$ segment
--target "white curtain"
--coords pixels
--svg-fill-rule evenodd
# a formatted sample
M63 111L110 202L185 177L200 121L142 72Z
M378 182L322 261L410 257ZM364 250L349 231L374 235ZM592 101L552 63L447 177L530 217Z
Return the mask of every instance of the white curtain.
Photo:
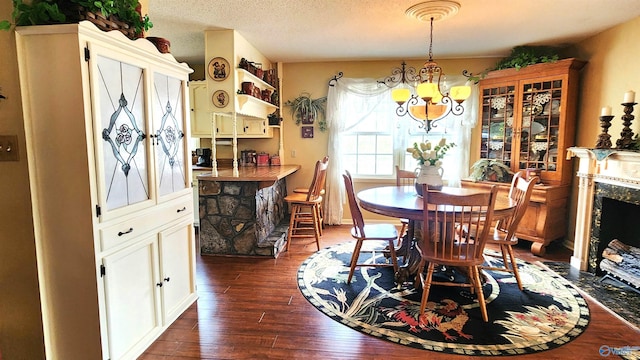
M391 89L385 85L378 83L377 79L365 78L341 78L336 81L332 81L333 86L329 86L327 100L327 124L329 135L328 147L329 165L327 173L324 219L326 224L338 225L342 222L345 193L342 175L344 171L342 163L341 141L343 133L349 130L365 119L373 111L381 106L388 107L390 120L397 121L397 126L394 136L394 147L399 148L401 152L409 146L408 142L409 130L412 119L398 118L395 114L395 104L391 100ZM452 162L456 166L451 166L447 177L449 181L448 186L460 186L462 178L468 176L469 166L469 151L471 130L477 122L478 106L478 85L472 87L471 97L463 103L465 110L462 116L454 116L453 126L454 142L458 145L451 150L447 160ZM443 92L448 92L449 87L466 84L467 78L461 75L459 76L448 76L443 86Z
M324 221L328 224L340 225L343 217L343 201L345 197L345 191L342 175L344 171L342 164L341 135L362 121L378 106L387 103L390 98L390 90L386 85L378 83L376 79L364 78L341 78L332 82L333 86L329 86L327 98L327 123L329 134L328 148L329 164L327 173Z
M452 150L448 161L452 161L456 166L450 167L446 177L448 180L448 185L454 187L461 187L461 179L469 176L469 163L471 136L471 131L477 125L478 109L478 101L479 97L477 84L472 84L464 75L447 75L442 91L447 93L452 86L468 85L471 86L471 96L462 104L464 107L464 112L461 116L449 115L453 117L453 142L457 145Z

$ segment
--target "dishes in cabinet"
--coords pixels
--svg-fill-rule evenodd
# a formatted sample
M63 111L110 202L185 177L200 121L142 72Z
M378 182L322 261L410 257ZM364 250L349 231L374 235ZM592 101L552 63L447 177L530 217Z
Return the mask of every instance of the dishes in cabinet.
M523 108L523 116L534 116L542 114L543 110L543 106L542 105L528 104L530 105L525 105Z
M541 133L546 130L545 126L535 121L531 122L530 130L530 134L532 135L536 135Z
M558 115L560 112L560 99L553 99L552 101L546 104L544 108L543 115L547 115L551 114L554 115Z
M496 118L504 118L506 113L506 117L512 117L513 115L513 106L511 105L506 105L506 109L504 111L500 110L495 114L493 114L493 117Z

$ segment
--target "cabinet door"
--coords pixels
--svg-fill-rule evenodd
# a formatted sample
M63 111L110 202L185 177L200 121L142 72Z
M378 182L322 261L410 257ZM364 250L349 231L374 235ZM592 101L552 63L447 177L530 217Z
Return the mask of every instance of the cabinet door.
M234 123L234 118L231 116L219 114L215 114L215 122L216 130L215 128L216 137L228 138L233 137L234 133L234 126L237 126ZM238 126L237 134L239 135L243 133L241 126ZM236 124L241 124L242 122L239 118Z
M174 320L184 309L185 303L195 292L194 254L195 250L193 225L190 220L181 224L161 232L159 236L160 260L160 272L162 285L161 289L162 295L162 304L163 324L166 325Z
M189 86L190 94L191 118L191 133L192 137L212 137L212 123L208 108L209 104L209 99L205 82L190 82Z
M500 160L508 166L512 167L514 141L517 141L518 134L515 127L517 123L514 112L516 97L515 92L517 83L513 82L488 87L484 87L480 89L482 95L481 104L481 147L480 158L496 159Z
M127 213L133 212L153 205L154 201L150 188L152 175L149 146L149 131L146 106L147 90L146 79L148 75L144 63L132 57L93 45L91 52L90 66L93 96L94 120L94 134L98 195L98 200L102 221Z
M561 117L562 113L563 89L564 79L556 77L554 78L544 78L528 81L522 81L521 87L522 119L520 128L521 138L519 144L519 160L516 169L526 169L530 168L539 169L544 180L560 180L563 159L559 158L559 144L562 138L566 136L564 129L564 122Z
M243 121L243 135L251 136L255 136L262 137L266 135L267 131L266 120L260 119L245 118Z
M152 144L154 145L156 177L154 182L157 187L159 202L165 198L172 198L183 190L190 189L191 184L189 180L191 159L187 154L188 147L186 133L185 135L187 117L185 100L186 82L176 77L155 71L153 78L152 104L153 124L153 133Z
M137 344L142 343L151 338L160 327L156 304L157 303L156 278L155 269L157 269L157 248L155 236L150 237L111 255L104 257L102 263L105 270L103 276L108 334L109 359L119 359L135 348Z

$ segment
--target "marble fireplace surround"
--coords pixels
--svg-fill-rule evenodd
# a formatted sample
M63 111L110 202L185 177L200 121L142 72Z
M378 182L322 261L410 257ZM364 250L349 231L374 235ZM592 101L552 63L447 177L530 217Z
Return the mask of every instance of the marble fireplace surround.
M570 263L572 268L595 273L600 259L599 253L606 244L600 244L600 228L602 215L603 199L606 198L633 204L640 205L640 151L608 149L594 149L573 147L568 149L567 157L579 157L579 164L577 174L579 183L573 256Z

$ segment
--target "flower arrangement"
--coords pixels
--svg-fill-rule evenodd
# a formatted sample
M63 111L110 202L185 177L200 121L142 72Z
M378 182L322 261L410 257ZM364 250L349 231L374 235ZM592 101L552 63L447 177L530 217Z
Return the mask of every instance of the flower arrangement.
M441 161L449 149L455 146L455 143L447 143L445 138L442 138L436 146L433 148L431 142L428 141L420 144L414 143L413 147L407 148L407 152L412 154L412 157L417 160L420 165L426 164L439 166L443 163Z

